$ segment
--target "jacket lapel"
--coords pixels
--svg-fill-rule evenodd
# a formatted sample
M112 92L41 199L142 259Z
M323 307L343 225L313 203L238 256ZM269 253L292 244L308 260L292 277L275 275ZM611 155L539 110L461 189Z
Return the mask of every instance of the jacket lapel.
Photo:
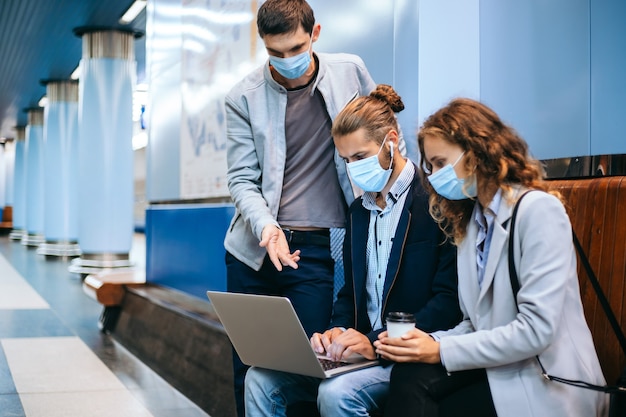
M358 306L366 283L367 275L367 264L366 260L367 246L367 240L369 224L369 211L365 209L361 206L354 210L352 221L351 223L353 228L352 233L352 239L351 246L353 263L352 268L352 272L354 279L355 298ZM362 202L359 199L359 204Z
M502 251L504 250L508 235L507 230L503 227L502 223L508 219L501 219L499 213L494 222L494 228L487 261L485 267L485 271L481 287L480 298L482 298L492 283L495 275L496 268L502 256ZM505 204L503 205L507 206L509 205Z
M503 193L502 198L498 212L494 221L492 238L491 242L480 294L481 299L493 282L498 264L503 257L503 252L508 249L508 240L509 234L508 227L508 223L512 215L513 206L508 203L506 193ZM516 195L520 192L515 186L512 192Z
M474 213L472 213L472 220L469 222L466 236L459 245L458 250L458 260L457 264L459 273L459 278L466 276L465 280L459 279L459 294L468 294L468 298L463 302L473 315L473 306L478 298L480 289L478 283L478 278L476 257L477 257L475 244L478 231L478 228L474 220ZM474 210L479 209L477 203Z
M386 303L387 296L392 285L395 280L395 277L398 271L407 236L409 232L410 221L411 217L410 209L413 199L412 190L409 190L398 222L387 266L382 298L384 307Z

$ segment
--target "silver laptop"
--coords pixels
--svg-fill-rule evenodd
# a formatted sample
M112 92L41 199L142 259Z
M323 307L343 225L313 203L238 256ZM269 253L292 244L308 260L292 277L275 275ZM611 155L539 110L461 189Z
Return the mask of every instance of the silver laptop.
M378 361L366 360L360 355L345 362L333 362L318 354L312 349L310 342L288 298L283 297L207 291L207 295L213 306L230 340L241 359L247 365L317 377L322 379L378 364Z

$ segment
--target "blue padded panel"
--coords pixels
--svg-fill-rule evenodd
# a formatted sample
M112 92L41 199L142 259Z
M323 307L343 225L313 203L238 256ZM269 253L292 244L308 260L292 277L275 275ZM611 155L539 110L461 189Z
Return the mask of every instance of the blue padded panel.
M223 239L231 218L234 214L234 207L230 205L186 204L150 206L146 211L146 278L148 282L166 286L206 300L206 290L226 290L226 284Z

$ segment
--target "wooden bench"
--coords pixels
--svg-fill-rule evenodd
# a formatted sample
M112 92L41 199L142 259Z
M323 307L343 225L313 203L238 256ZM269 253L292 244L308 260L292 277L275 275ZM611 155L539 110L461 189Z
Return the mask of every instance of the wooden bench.
M101 270L103 271L86 276L83 282L83 290L86 294L106 307L112 307L121 305L125 294L125 285L145 284L146 280L144 270L136 270L126 269L122 270L108 269Z
M108 333L114 328L126 293L126 286L143 285L146 281L144 270L123 269L119 270L111 269L105 269L97 273L86 276L82 285L84 293L104 306L98 325L103 332Z
M3 210L2 211L2 215L0 219L0 229L11 229L12 227L12 206L5 206Z
M559 191L564 198L572 225L622 329L626 321L626 180L625 176L583 179L566 179L550 181L550 188ZM603 371L608 383L614 384L626 363L626 359L579 259L578 269L581 293L586 318L591 331Z

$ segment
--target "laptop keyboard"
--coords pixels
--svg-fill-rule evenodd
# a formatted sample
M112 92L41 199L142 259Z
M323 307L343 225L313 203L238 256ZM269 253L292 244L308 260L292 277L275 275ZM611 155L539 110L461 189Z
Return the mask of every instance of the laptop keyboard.
M318 358L321 364L323 369L326 371L338 368L349 364L348 362L340 361L334 361L327 359L322 358Z

